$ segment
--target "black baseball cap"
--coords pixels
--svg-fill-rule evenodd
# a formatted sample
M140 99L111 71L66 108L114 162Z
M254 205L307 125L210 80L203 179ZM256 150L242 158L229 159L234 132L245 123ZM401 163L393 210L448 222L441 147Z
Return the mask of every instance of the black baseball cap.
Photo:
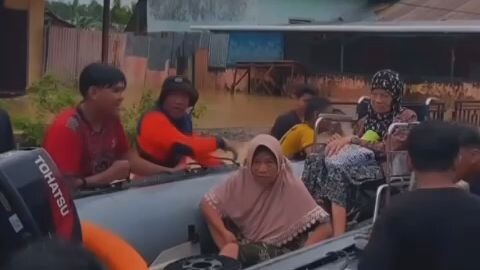
M183 76L169 76L163 83L161 92L159 97L157 101L157 105L160 106L163 104L167 96L173 93L180 92L186 93L189 97L190 101L188 106L192 107L196 104L199 98L199 93L195 88L190 80Z

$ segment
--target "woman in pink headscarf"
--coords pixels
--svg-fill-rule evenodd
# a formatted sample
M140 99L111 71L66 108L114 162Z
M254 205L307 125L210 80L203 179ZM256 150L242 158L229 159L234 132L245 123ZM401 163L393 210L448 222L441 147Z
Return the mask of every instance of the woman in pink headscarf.
M321 207L316 204L301 180L294 176L289 161L282 155L280 143L273 137L269 135L260 135L251 140L245 165L229 179L206 194L201 204L203 212L214 240L223 255L240 260L245 267L264 261L302 247L316 243L331 236L332 232L329 216Z

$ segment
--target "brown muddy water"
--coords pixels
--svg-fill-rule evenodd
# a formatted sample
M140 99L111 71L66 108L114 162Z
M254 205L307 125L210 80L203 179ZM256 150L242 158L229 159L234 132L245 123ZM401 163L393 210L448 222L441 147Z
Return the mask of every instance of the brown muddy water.
M278 115L291 109L294 104L294 100L285 97L257 96L241 94L232 95L222 92L213 92L202 92L199 103L205 105L207 109L203 116L196 121L196 131L202 134L209 135L218 135L233 141L239 154L238 156L239 160L243 160L247 151L246 143L257 134L268 133L275 119ZM338 108L349 114L353 114L356 108L349 106L339 106ZM342 127L345 132L350 132L349 124ZM218 151L216 155L225 157L230 155Z
M270 127L277 116L282 113L291 109L294 104L294 100L284 97L261 96L241 94L232 95L224 91L219 91L212 90L208 91L200 91L200 98L197 105L207 107L200 119L195 119L195 127L202 130L207 129L244 128L265 128ZM35 117L34 109L26 96L21 98L4 100L8 103L9 114ZM139 102L142 93L141 91L133 91L133 89L125 92L125 97L124 106L128 107ZM156 98L159 93L153 93Z
M216 91L204 91L200 93L199 106L205 106L206 108L200 119L195 119L195 127L202 129L241 127L265 127L271 125L275 118L279 113L290 109L293 104L293 100L286 98L238 94L234 96L224 92ZM33 109L27 97L5 100L8 105L9 114L35 117ZM126 91L124 105L127 107L138 102L142 93L139 91ZM159 93L154 93L155 98Z
M238 94L233 95L223 91L201 91L198 105L207 107L200 119L194 119L195 130L199 133L206 135L218 135L228 139L234 141L240 153L240 157L244 157L245 147L245 143L254 136L261 133L267 133L278 115L291 109L294 104L294 100L283 97L261 96ZM27 97L23 97L7 101L10 114L35 117L34 111ZM143 92L130 90L125 92L125 99L124 106L130 106L138 102ZM342 108L347 113L353 113L353 108L344 108ZM159 93L154 93L155 98Z

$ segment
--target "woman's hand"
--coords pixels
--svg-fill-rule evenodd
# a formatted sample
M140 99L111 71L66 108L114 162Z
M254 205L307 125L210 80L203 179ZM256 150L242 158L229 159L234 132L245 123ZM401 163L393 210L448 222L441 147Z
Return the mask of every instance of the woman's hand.
M114 180L119 180L128 179L130 172L130 164L128 160L118 160L114 162L113 163L110 168L111 168L112 172L112 177L116 179Z
M230 152L233 154L233 159L235 159L236 160L238 156L238 153L234 144L232 141L224 139L225 143L225 146L223 150L227 152L229 151Z
M225 244L233 243L237 243L237 239L235 235L231 232L229 230L225 230L222 234L223 239L225 242Z
M327 143L328 144L331 142L342 138L342 136L337 133L334 134L328 138Z
M174 173L178 172L185 171L189 168L189 165L184 162L180 162L179 164L174 167L169 169L168 172L169 173Z
M343 137L332 141L328 143L325 149L325 153L327 157L332 156L337 154L340 150L351 142L352 136L346 136L348 137Z

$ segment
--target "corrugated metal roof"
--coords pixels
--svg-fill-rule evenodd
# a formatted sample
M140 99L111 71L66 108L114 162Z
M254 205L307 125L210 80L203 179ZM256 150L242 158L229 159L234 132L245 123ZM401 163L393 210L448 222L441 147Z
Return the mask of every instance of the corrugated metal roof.
M480 20L480 0L401 0L377 13L379 20L388 21L401 21L430 20L434 21L449 20Z
M354 32L377 33L480 33L480 19L477 21L415 21L371 22L347 23L339 24L307 25L202 25L190 26L194 30L227 31L274 31L285 32L289 31L310 32Z

